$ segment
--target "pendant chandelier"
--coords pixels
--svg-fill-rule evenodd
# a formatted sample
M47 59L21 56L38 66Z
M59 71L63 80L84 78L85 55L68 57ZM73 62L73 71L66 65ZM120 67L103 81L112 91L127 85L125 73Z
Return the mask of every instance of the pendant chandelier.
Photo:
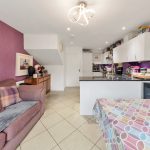
M78 5L71 8L68 13L68 18L71 22L79 24L83 26L85 26L89 24L89 20L94 16L95 12L93 9L88 9L87 7L87 3L83 2L80 2Z

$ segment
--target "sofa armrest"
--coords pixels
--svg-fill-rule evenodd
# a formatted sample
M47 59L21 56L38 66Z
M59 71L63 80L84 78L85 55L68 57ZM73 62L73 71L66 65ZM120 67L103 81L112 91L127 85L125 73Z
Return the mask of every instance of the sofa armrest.
M28 101L29 100L39 100L43 102L45 99L46 93L45 95L46 91L45 93L46 88L45 90L44 86L38 85L20 85L22 86L18 87L19 94L21 99L24 100Z
M4 144L5 146L6 140L6 134L2 132L0 132L0 150L3 149Z

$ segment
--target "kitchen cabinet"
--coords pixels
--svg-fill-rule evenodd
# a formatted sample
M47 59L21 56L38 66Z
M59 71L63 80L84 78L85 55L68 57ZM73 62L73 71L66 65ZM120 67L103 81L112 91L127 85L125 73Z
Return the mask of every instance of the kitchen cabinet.
M110 51L106 52L103 54L102 55L102 64L110 64L112 63L108 61L110 60L105 59L109 56L110 56L110 52L108 52Z
M106 63L105 59L105 55L101 53L97 54L99 53L93 53L93 63L96 64L105 64Z
M123 56L122 51L123 53L122 45L117 47L113 50L113 59L114 63L118 63L122 62L122 54Z
M107 64L107 59L105 58L109 56L106 54L108 54L106 51L103 55L103 64Z
M40 85L44 86L46 90L46 94L50 92L51 86L50 87L51 83L51 76L49 75L47 75L43 77L34 78L30 77L25 79L25 83L27 83L33 85Z
M113 59L114 63L117 63L128 62L128 56L132 57L130 56L132 56L130 51L128 49L129 46L128 43L123 43L123 44L113 49Z
M101 64L102 62L102 54L98 53L93 53L93 63L96 64Z
M114 63L129 62L142 61L146 61L150 60L150 33L148 32L146 33L141 34L127 42L113 49L113 57Z
M144 34L142 34L130 40L127 44L127 50L128 62L140 61L144 61L144 45L145 41Z

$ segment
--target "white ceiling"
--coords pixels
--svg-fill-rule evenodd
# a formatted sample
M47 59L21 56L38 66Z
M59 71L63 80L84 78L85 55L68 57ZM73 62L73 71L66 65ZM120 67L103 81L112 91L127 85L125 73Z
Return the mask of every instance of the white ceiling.
M76 24L70 23L67 18L67 14L68 10L78 2L78 0L0 0L0 19L24 33L56 33L60 35L65 45L70 45L70 42L73 41L73 45L78 46L85 48L90 48L94 49L106 47L105 41L109 41L111 43L121 38L128 32L132 30L137 28L139 25L150 22L150 0L87 0L89 7L94 8L96 12L95 17L91 20L89 25L86 27L82 27ZM122 26L126 26L127 30L122 32L121 28ZM69 33L66 29L67 27L71 27L71 31ZM75 36L73 39L70 35L75 34Z

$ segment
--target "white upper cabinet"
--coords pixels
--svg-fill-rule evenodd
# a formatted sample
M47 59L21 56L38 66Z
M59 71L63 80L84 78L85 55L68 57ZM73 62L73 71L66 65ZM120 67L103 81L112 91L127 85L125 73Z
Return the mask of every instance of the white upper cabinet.
M119 47L114 48L113 53L113 59L114 63L120 63L121 61L121 55L122 49L121 51L121 46L117 46Z
M144 36L146 35L142 34L132 39L128 42L127 43L127 50L128 62L140 61L144 61L144 54L145 48L144 50L145 43L144 45L145 41L145 37Z
M101 64L102 62L102 54L97 53L93 53L93 63L96 64Z
M127 44L128 43L125 43L113 49L113 57L114 63L119 63L128 61L127 60L127 56L128 58L127 53L127 49L128 51Z
M138 36L123 44L122 45L117 47L113 49L113 57L114 63L128 62L141 61L145 61L150 60L150 34L148 31L147 33L141 34Z
M108 51L104 53L103 53L101 57L102 57L102 63L100 64L111 64L111 62L107 59L106 58L110 56L110 52Z
M145 37L146 41L145 39L145 44L143 45L145 45L144 58L146 60L150 60L150 32L146 33L145 32Z

